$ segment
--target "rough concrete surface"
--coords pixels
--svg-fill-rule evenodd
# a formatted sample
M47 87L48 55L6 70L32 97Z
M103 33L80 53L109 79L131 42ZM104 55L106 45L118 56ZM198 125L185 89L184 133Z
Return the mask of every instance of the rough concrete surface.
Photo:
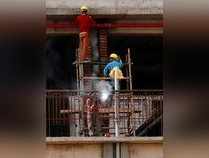
M115 142L124 143L134 143L134 144L138 143L142 144L146 143L147 144L162 143L163 141L163 137L47 137L46 139L46 143L49 144L84 144L89 143L87 144L110 143L117 143Z
M125 14L129 15L136 14L162 14L163 12L163 0L104 0L54 0L46 0L46 4L47 12L48 15L70 15L77 14L79 13L79 9L81 5L87 5L89 8L91 14Z
M109 138L109 139L104 137L98 138L92 137L94 138L88 137L90 138L69 138L65 137L67 138L48 138L47 141L47 147L46 158L108 158L112 158L113 148L110 146L113 146L113 143L120 142L121 146L121 158L163 158L163 138L161 137L147 137L118 138Z
M66 145L47 145L46 158L102 158L102 155L101 144L78 144L80 145L73 144L69 145L70 144Z
M163 145L161 144L128 144L128 150L129 158L163 158Z

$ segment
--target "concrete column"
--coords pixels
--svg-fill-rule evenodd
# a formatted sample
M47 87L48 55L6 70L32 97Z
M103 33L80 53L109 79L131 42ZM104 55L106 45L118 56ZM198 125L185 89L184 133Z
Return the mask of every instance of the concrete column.
M121 143L121 158L129 158L128 147L129 146L125 143Z
M111 143L106 143L108 144L104 144L103 147L103 158L113 158L113 144Z

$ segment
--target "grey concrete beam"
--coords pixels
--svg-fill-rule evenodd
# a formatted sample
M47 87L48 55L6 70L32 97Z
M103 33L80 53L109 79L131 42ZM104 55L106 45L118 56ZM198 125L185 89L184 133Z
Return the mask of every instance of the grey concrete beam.
M142 143L146 144L153 143L151 144L155 143L162 144L163 142L163 137L47 137L46 139L46 143L49 144L81 144L86 143L90 144L101 143L118 143L116 142L125 143Z
M97 9L93 9L90 11L89 12L90 15L145 15L150 14L155 15L162 15L163 13L163 11L159 8L154 8L150 9L146 8L141 9L133 8L129 8L125 10L119 10L112 8L103 8L99 9L99 8ZM79 14L79 10L78 9L70 8L47 8L46 10L47 15L75 15Z
M163 14L163 0L111 0L62 0L48 0L46 1L47 15L72 15L79 14L79 9L81 5L87 5L89 8L89 14L96 15L122 15L120 14L127 15L136 15L157 14Z

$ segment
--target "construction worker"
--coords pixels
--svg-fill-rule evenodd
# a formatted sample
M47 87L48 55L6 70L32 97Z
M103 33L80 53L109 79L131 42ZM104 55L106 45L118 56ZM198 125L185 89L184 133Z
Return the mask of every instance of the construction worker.
M89 50L90 43L89 38L89 34L94 25L96 24L92 17L87 14L88 10L88 7L86 6L81 6L80 10L81 14L80 15L76 17L75 24L79 27L80 31L79 38L80 36L80 41L79 45L80 51L80 61L89 60L90 53Z
M116 53L112 53L110 56L110 61L105 67L103 71L104 76L106 77L110 77L112 80L113 81L114 81L113 85L115 89L115 90L119 90L120 89L119 84L119 80L123 79L124 77L122 72L121 69L123 66L122 60L120 58Z
M94 99L94 97L89 95L85 100L86 116L86 121L88 132L88 136L92 136L95 134L96 128L95 130L96 122L96 117L98 110L98 108Z

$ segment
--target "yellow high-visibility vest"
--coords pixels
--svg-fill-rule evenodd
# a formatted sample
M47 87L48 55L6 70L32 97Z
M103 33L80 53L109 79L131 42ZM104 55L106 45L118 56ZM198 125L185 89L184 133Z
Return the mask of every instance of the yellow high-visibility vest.
M124 78L123 74L121 70L118 68L116 67L114 68L110 71L109 76L114 79L115 78L119 80Z

